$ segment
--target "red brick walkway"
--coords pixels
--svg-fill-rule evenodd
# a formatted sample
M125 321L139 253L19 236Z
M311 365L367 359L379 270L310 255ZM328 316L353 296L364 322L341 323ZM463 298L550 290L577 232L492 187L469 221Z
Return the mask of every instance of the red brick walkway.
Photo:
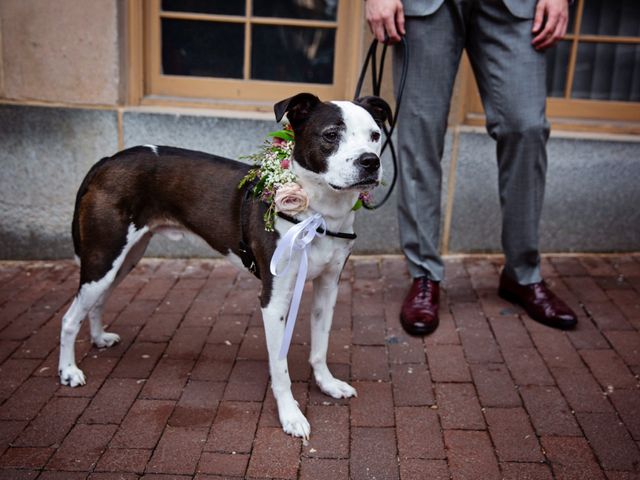
M357 399L337 401L318 393L308 365L308 321L299 321L289 359L294 392L313 427L309 444L285 435L278 426L273 397L269 391L265 343L256 297L258 282L222 261L145 260L119 287L108 305L106 319L124 340L117 347L101 350L91 348L85 324L76 349L89 382L81 388L60 387L56 377L57 347L60 318L76 288L78 273L72 262L0 263L0 479L139 479L149 480L234 478L367 479L638 479L640 475L640 255L606 257L553 257L544 259L544 274L550 285L580 313L579 329L566 333L539 326L496 295L499 261L490 257L448 261L441 327L424 340L406 337L396 319L409 278L400 257L360 257L351 261L341 283L329 359L336 377L350 380L359 392ZM308 294L302 313L309 313Z

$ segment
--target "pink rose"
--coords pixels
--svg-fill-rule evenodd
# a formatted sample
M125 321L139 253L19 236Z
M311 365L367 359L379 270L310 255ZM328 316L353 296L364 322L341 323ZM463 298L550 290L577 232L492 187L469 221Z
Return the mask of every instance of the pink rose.
M284 214L293 215L303 212L308 208L309 200L306 193L297 183L290 182L277 189L274 200L276 209L276 211L284 213Z
M285 140L278 137L273 137L272 141L272 145L277 146L283 146L287 143L286 142Z
M360 199L363 203L367 204L371 203L372 197L371 192L367 191L363 191L359 193L359 201Z
M290 163L289 159L283 159L280 164L281 168L285 169L289 169L290 165Z

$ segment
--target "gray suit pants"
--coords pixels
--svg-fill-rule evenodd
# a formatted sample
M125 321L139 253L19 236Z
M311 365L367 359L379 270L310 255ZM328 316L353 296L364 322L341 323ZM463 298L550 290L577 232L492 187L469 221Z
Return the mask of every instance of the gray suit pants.
M452 89L463 48L468 53L480 91L486 115L488 133L496 140L499 177L499 191L502 214L502 243L507 273L523 285L540 281L538 232L544 192L547 161L546 148L549 126L545 116L546 87L545 82L545 57L530 45L532 20L514 17L500 0L447 0L432 15L406 18L406 36L410 52L408 72L398 127L399 159L399 189L398 206L401 243L412 277L426 276L439 282L443 277L444 270L439 248L441 209L442 156ZM398 80L401 69L400 55L395 55L394 76Z

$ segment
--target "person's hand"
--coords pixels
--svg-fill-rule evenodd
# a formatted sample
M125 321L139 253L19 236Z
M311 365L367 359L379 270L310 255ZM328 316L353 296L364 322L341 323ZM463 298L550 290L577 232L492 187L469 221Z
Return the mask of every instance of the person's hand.
M366 19L373 34L379 42L384 42L387 40L391 43L399 42L401 38L405 33L403 5L400 0L365 0ZM385 32L387 36L385 39Z
M537 4L533 25L532 32L534 36L532 44L535 49L541 51L546 49L552 46L562 38L566 32L568 21L568 0L539 0Z

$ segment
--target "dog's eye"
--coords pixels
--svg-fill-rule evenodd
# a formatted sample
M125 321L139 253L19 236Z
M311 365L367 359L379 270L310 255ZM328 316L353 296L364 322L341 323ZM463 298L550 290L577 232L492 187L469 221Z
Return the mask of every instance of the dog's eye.
M335 142L338 137L338 133L335 131L327 131L322 134L324 140L328 141L329 142Z
M379 132L372 132L371 137L372 142L376 143L380 140L380 136L381 136Z

